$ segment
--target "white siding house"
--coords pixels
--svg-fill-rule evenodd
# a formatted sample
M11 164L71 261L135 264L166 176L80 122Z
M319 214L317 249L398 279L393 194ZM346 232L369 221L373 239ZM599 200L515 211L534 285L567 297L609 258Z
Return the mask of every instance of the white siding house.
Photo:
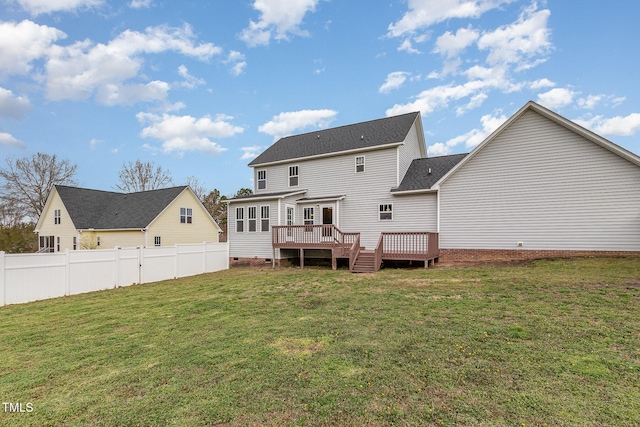
M640 157L585 129L534 102L530 101L470 153L428 158L420 116L415 113L282 138L249 164L254 169L255 195L229 200L229 228L230 258L278 259L292 256L291 248L305 249L303 243L316 238L307 248L324 248L323 244L332 241L331 257L349 257L351 267L362 256L377 269L381 259L415 259L427 261L440 257L492 257L491 251L502 251L500 257L563 256L588 252L640 253ZM424 257L412 257L412 252L421 252ZM351 244L357 236L360 248Z

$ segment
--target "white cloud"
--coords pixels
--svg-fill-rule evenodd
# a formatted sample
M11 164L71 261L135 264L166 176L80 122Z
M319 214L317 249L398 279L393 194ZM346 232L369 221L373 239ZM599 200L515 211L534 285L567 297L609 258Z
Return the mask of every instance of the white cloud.
M230 71L232 75L237 76L243 73L248 63L245 60L245 55L237 51L231 50L228 55L226 60L222 62L231 65Z
M467 97L472 96L486 88L492 87L495 83L489 81L475 80L459 85L444 85L431 88L422 92L417 96L415 101L405 104L397 104L385 111L387 116L393 116L415 111L420 111L422 115L427 115L438 109L447 107L451 101L456 101Z
M388 37L399 37L414 33L417 31L452 18L478 18L484 13L490 10L512 2L513 0L408 0L409 9L398 22L388 25Z
M144 138L152 138L162 141L162 151L166 153L175 152L182 153L186 151L199 151L214 155L227 150L208 138L227 138L243 132L244 128L231 124L232 117L220 114L214 117L206 116L197 119L191 116L179 116L166 114L160 115L140 112L136 116L141 124L149 126L144 127L140 134ZM144 144L148 147L154 147Z
M574 98L578 94L570 89L562 88L554 88L547 92L538 95L538 103L543 105L548 108L552 110L558 109L566 106L572 103Z
M457 137L451 139L443 143L436 143L428 147L428 156L438 156L451 154L454 148L463 143L465 144L465 148L469 150L475 147L484 140L501 125L507 120L507 117L503 115L498 116L484 115L481 119L482 128L477 128Z
M93 149L94 149L99 145L103 143L105 141L96 138L92 138L89 143L90 147Z
M493 31L484 33L478 41L478 48L489 50L487 61L489 65L516 63L520 69L530 68L544 61L539 59L529 62L535 56L547 53L551 48L549 37L550 33L547 24L550 13L548 9L537 11L535 3L524 11L516 22L501 27Z
M400 51L404 51L408 53L414 54L418 54L423 53L419 50L414 48L412 44L411 39L405 39L398 48L397 50Z
M62 11L69 12L77 10L100 6L104 2L101 0L13 0L14 3L18 3L24 10L34 15L45 14Z
M388 74L385 82L379 89L379 93L388 93L393 90L400 88L411 74L411 73L400 71L395 71L397 72L392 72Z
M153 0L133 0L129 3L129 7L134 9L138 9L149 8L153 5Z
M274 137L274 140L284 136L290 135L296 131L312 128L326 128L335 118L338 112L333 110L324 109L320 110L304 110L292 112L284 112L272 118L272 120L258 127L259 132L268 134Z
M66 34L58 29L44 25L39 25L29 20L25 20L19 23L11 22L0 22L0 72L0 76L5 75L27 75L32 69L32 62L45 56L53 43L58 40L66 38Z
M589 95L585 98L579 98L578 103L579 107L586 109L592 109L605 98L604 97L603 95Z
M11 135L0 131L0 145L1 145L5 147L20 148L24 148L25 144Z
M259 11L261 15L259 21L255 22L251 20L249 26L242 31L238 37L249 46L268 45L272 37L277 40L288 39L289 34L300 35L304 36L309 33L299 28L307 12L314 12L319 0L298 0L294 1L286 0L255 0L253 6L255 10Z
M265 147L257 146L251 146L247 147L241 147L243 154L240 159L243 160L251 160L257 157L264 148Z
M529 86L531 90L535 90L544 89L550 87L554 87L555 83L545 78L531 82Z
M53 100L70 99L88 99L97 91L96 101L110 105L122 103L127 104L134 102L163 99L169 88L165 82L153 81L146 84L125 84L126 81L140 76L144 61L142 54L155 54L171 51L203 61L210 59L214 55L221 53L222 49L210 43L195 44L191 27L186 25L180 28L163 26L147 28L144 33L126 30L107 44L95 44L89 40L75 43L69 46L53 46L50 50L50 56L46 68L46 93L48 98Z
M457 108L456 111L456 115L458 116L462 115L468 111L474 109L479 108L488 97L485 93L480 93L473 96L469 102L465 105Z
M206 82L204 79L198 78L189 74L188 69L185 65L180 65L178 68L178 74L185 79L184 81L179 83L180 86L190 89L192 89L198 86L206 84Z
M611 135L614 136L630 136L635 134L640 131L640 113L632 113L626 116L618 116L610 118L606 118L601 115L586 119L577 119L573 121L584 127L591 129L595 133L605 136Z
M10 117L16 119L22 119L26 113L30 110L30 103L27 97L13 95L13 91L0 87L0 116L5 117Z
M433 51L435 53L440 53L448 58L456 57L465 49L476 41L479 37L479 32L470 27L466 28L459 28L455 35L448 31L436 39L436 46Z

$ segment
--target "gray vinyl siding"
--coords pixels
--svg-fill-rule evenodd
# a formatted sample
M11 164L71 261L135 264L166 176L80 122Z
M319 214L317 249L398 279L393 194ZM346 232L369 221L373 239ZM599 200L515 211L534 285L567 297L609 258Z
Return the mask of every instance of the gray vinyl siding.
M295 225L303 225L303 207L315 207L314 224L322 224L322 206L334 206L334 221L343 232L361 232L361 244L368 249L373 249L377 243L381 231L436 231L436 195L393 196L389 191L397 184L397 172L398 150L393 147L359 154L355 153L264 167L267 171L267 192L292 191L306 189L306 193L282 199L280 203L280 224L286 225L286 204L295 205ZM247 206L261 203L232 202L229 217L229 226L230 256L272 257L271 239L255 233L235 233L235 207L240 206ZM379 221L379 204L393 204L393 221ZM295 187L288 187L288 167L296 164L299 168L299 185ZM345 199L338 201L320 201L296 202L301 198L315 198L344 195ZM355 173L355 156L365 154L365 173ZM273 219L277 210L277 200L273 200L272 205ZM272 220L272 226L277 224Z
M417 158L421 158L420 145L421 143L417 131L418 130L415 121L403 144L397 148L398 152L398 180L396 185L400 184L413 160Z
M442 184L440 191L440 243L442 248L494 249L603 250L640 251L640 167L533 111L527 111L480 151ZM520 249L516 242L523 242L524 246Z
M278 224L278 204L277 200L269 200L267 201L258 201L246 203L240 203L236 202L230 203L230 208L228 212L228 231L229 253L229 257L239 257L243 258L248 257L271 258L273 257L271 230L261 230L261 206L269 206L270 214L270 227ZM248 232L248 207L255 206L257 210L257 232ZM236 207L244 207L244 232L240 233L236 232Z

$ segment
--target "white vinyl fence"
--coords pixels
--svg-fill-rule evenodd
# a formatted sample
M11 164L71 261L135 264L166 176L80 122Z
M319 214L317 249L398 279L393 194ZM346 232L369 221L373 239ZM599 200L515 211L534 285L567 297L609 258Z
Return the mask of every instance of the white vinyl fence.
M202 244L182 244L169 247L133 248L120 248L101 250L68 251L57 253L18 254L6 254L0 250L0 306L84 293L141 283L145 283L229 269L229 254L228 243L204 243Z

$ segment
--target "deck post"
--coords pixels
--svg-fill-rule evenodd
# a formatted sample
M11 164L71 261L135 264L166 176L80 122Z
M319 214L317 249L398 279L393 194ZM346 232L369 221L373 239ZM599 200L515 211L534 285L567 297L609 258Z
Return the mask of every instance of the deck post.
M300 248L300 268L303 269L304 267L304 249L302 248Z
M273 255L272 260L272 268L275 269L276 265L276 261L275 254L276 256L276 251L275 247L272 246L272 251Z
M331 250L332 260L332 270L337 270L337 259L335 253L335 249L333 249Z

